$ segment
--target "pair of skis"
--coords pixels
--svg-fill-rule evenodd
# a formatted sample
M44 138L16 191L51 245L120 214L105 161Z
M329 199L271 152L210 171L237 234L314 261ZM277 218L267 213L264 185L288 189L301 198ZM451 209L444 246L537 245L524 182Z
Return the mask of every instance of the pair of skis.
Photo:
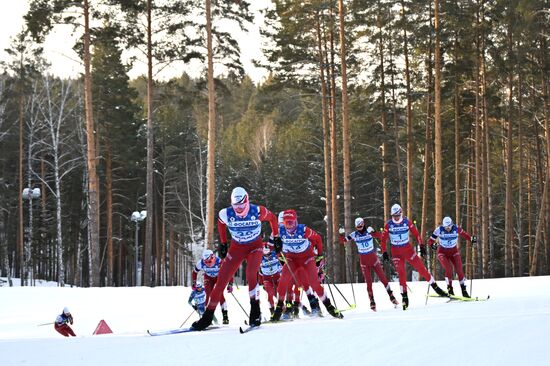
M185 333L200 331L192 327L188 327L190 328L180 328L161 331L153 331L147 330L147 333L152 336L158 336ZM217 329L221 328L218 326L211 326L204 329L205 331L210 330Z
M457 301L463 301L467 302L478 301L485 301L489 300L490 296L489 294L487 297L468 297L453 295L444 296L440 296L436 294L429 294L428 297L445 298L449 300L446 302Z

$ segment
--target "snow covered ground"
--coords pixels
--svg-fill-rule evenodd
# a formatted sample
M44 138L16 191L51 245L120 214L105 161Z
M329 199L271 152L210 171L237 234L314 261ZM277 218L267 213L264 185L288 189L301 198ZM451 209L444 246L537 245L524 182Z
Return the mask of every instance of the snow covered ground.
M430 298L425 306L426 282L410 282L410 308L406 311L392 307L380 283L374 283L378 312L370 311L364 284L354 284L357 309L346 311L344 320L333 319L328 315L324 318L299 320L281 324L265 324L258 330L241 336L237 330L246 317L232 295L227 298L231 324L215 330L155 337L147 335L146 330L177 329L192 309L186 304L190 288L178 287L96 288L18 287L0 287L0 366L26 365L37 366L62 365L286 365L456 365L550 365L547 349L550 332L550 276L541 277L473 280L473 296L485 297L490 294L490 300L482 302L451 302L438 298ZM52 325L38 326L43 323L53 322L64 306L69 307L74 317L75 338L65 338L56 333ZM102 318L115 334L91 336ZM248 312L247 290L243 287L233 292ZM337 285L349 301L354 302L350 285ZM333 289L338 308L348 307L341 296ZM262 308L267 313L267 302L262 289ZM398 288L397 283L392 283L395 293ZM196 320L194 315L186 325ZM219 308L216 315L221 319Z

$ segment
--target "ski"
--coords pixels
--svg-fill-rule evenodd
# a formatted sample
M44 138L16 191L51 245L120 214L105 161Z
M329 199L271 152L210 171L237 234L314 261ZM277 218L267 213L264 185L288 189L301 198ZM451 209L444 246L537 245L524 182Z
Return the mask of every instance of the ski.
M490 296L489 294L487 297L466 297L460 296L450 295L450 301L456 300L457 301L485 301L489 300Z
M250 326L248 326L243 329L243 327L239 327L239 330L240 334L244 334L249 332L260 328L260 326L252 325Z
M200 331L192 327L188 327L190 328L181 328L162 331L153 331L147 330L147 333L151 336L157 336L168 335L186 333L193 332L195 332ZM206 330L204 331L220 328L215 326L213 327L209 327L203 330Z

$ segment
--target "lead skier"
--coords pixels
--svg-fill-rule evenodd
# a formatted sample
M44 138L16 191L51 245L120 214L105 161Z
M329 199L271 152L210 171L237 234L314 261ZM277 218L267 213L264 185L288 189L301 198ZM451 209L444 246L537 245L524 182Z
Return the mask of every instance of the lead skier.
M201 318L191 325L195 330L203 330L212 323L215 309L220 300L225 288L243 261L247 260L246 276L249 287L250 305L249 322L250 326L259 326L261 322L261 315L259 297L258 273L263 253L262 228L262 222L268 222L271 228L274 243L281 245L276 216L264 206L249 203L249 195L243 187L235 187L231 195L231 206L220 210L217 224L220 241L219 251L220 257L224 259L218 276L218 280L213 289L205 312ZM231 233L231 241L228 249L226 229Z

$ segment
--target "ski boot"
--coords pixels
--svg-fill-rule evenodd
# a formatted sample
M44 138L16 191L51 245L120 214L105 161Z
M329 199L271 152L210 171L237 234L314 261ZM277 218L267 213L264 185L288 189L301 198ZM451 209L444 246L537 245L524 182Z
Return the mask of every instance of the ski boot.
M214 310L212 309L206 309L204 313L201 318L193 323L192 324L192 328L193 328L200 331L205 329L212 324L212 322L214 315Z
M311 311L310 315L313 316L322 316L321 309L320 310L318 299L312 294L308 294L310 295L307 295L309 303L310 303Z
M402 304L403 310L407 310L408 306L409 306L409 302L407 293L402 293Z
M449 294L444 291L438 286L436 282L433 282L431 285L431 286L437 294L438 295L442 297L449 297Z
M286 302L285 309L282 315L282 320L290 320L292 316L293 312L292 308L292 304L291 302L287 300Z
M399 303L396 299L391 290L388 290L388 294L391 302L392 302L396 307Z
M301 308L304 316L308 316L312 314L312 312L304 305L303 304Z
M336 318L342 319L343 318L343 314L337 309L332 305L330 299L327 297L323 302L329 314Z
M284 305L282 301L280 302L278 302L273 314L271 318L271 321L276 322L280 321L283 310Z
M371 310L376 312L376 304L374 300L373 296L369 296L370 300L370 306Z
M300 302L296 301L295 300L292 306L292 314L294 318L298 318L299 316L300 308L301 306Z
M260 326L261 324L261 313L259 300L255 299L250 299L251 308L250 310L249 321L249 325L252 326Z
M463 297L470 298L470 296L467 291L466 289L466 285L464 284L459 285L461 286L462 293Z
M274 307L270 306L269 311L270 311L270 315L273 316L274 312Z
M447 291L449 295L454 295L454 291L452 285L448 285L447 288L448 291Z
M222 314L223 318L222 323L227 325L228 323L229 325L228 312L229 311L222 309Z

